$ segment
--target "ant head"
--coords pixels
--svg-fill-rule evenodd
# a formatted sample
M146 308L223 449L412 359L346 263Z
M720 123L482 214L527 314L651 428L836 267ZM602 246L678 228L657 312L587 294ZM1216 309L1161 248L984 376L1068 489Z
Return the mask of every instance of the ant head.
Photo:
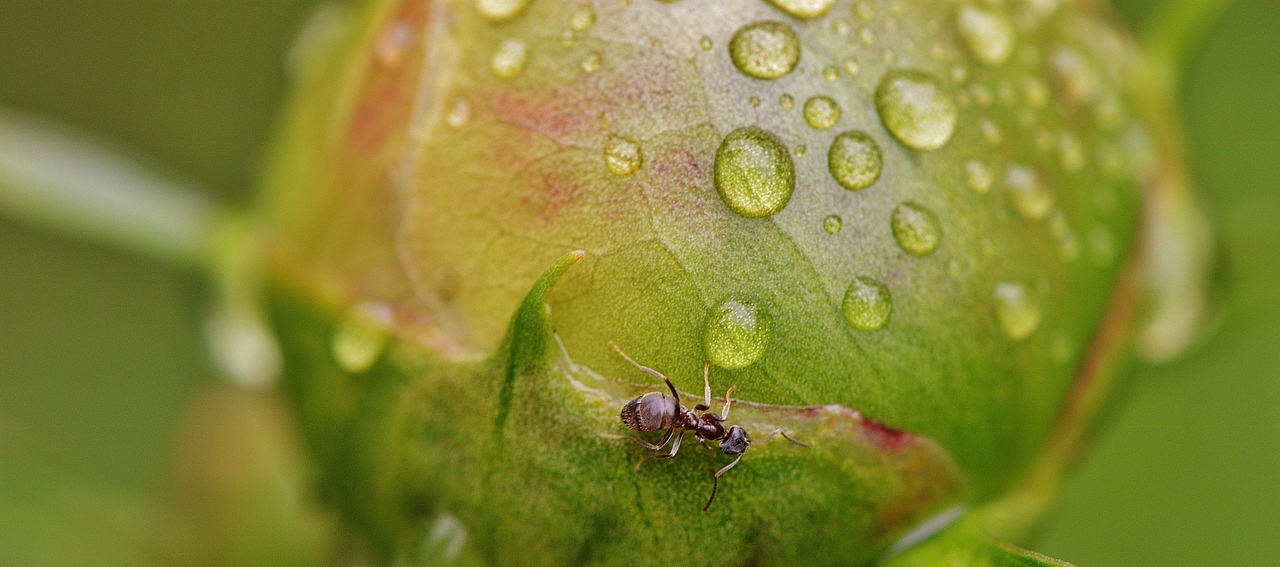
M748 449L750 442L747 432L741 427L735 425L730 428L724 441L719 444L721 451L728 455L740 455Z

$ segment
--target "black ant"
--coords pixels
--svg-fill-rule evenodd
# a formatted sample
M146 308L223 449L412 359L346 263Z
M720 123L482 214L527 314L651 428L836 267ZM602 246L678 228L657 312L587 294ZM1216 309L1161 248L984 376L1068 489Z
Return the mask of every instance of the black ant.
M693 431L699 442L712 451L706 443L719 441L718 447L724 454L736 457L733 461L714 473L712 493L702 510L707 511L714 500L718 487L718 479L736 465L750 446L751 441L746 430L737 425L725 426L731 407L731 394L737 386L732 386L726 392L722 414L709 412L711 401L709 378L710 360L704 366L704 402L690 410L681 404L679 394L670 380L660 372L637 363L611 341L610 345L619 355L642 371L663 380L671 392L670 396L660 391L646 393L636 397L623 406L620 416L622 422L627 428L638 431L652 431L665 430L665 434L656 445L640 437L630 437L607 434L601 436L613 439L630 439L656 452L637 463L637 470L646 460L673 457L678 453L685 432ZM779 435L802 448L809 446L790 437L780 429L774 429L757 442L762 443ZM672 443L668 453L660 453L668 442Z

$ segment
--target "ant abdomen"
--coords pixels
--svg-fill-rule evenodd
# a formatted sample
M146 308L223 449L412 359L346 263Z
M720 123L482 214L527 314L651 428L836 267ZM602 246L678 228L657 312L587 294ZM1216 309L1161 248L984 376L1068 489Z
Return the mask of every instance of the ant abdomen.
M683 412L676 398L659 392L650 392L634 398L623 407L620 416L622 422L627 428L640 431L653 431L669 429L675 425L678 418Z

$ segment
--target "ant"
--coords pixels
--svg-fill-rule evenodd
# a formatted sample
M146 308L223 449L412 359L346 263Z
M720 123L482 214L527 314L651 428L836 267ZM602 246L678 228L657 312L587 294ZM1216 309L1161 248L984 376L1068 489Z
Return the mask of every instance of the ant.
M704 366L704 401L690 410L681 404L679 394L671 381L662 373L636 362L611 341L610 345L620 356L642 371L663 380L671 392L671 396L659 391L646 393L636 397L623 406L620 415L621 421L627 428L638 431L666 431L657 445L637 436L631 437L608 434L600 434L607 439L630 439L655 452L636 464L637 470L646 460L675 457L685 433L691 430L699 442L714 454L707 442L719 442L718 447L724 454L736 457L733 461L714 473L712 493L701 511L707 511L714 500L718 487L718 479L734 467L752 443L746 430L737 425L725 426L731 407L731 394L737 386L732 386L726 391L724 408L720 414L709 412L711 401L709 378L710 360ZM774 429L757 442L762 443L779 435L802 448L809 446L792 438L780 429ZM660 451L671 441L671 448L667 454Z

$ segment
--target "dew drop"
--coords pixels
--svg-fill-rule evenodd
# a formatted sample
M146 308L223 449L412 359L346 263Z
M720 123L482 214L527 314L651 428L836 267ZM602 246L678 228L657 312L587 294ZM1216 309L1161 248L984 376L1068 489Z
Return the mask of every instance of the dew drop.
M748 98L748 103L753 107L760 107L761 103L760 97L752 96Z
M706 356L714 364L722 368L735 369L742 368L752 365L763 357L770 341L772 329L772 322L769 314L750 303L731 299L727 301L709 315L704 326L703 345Z
M1101 88L1101 79L1090 63L1076 50L1066 47L1060 47L1053 52L1050 57L1050 65L1053 75L1062 94L1068 102L1074 105L1084 105L1092 102L1098 95Z
M842 230L843 224L842 218L838 215L831 214L823 219L823 228L825 232L831 235L836 235Z
M775 135L758 127L746 126L734 130L727 135L718 148L714 168L714 178L717 191L727 206L736 213L749 218L758 218L773 215L782 210L791 198L795 185L795 167L787 149Z
M911 202L905 202L898 205L893 211L891 219L891 228L896 241L905 252L917 256L924 256L934 251L940 242L941 234L937 218L931 211L918 204Z
M1036 172L1029 168L1015 165L1009 167L1006 171L1004 181L1010 201L1016 211L1025 218L1032 220L1041 220L1045 218L1054 204L1054 199L1052 194Z
M856 329L864 331L876 331L886 327L892 311L892 301L889 291L883 284L869 277L857 277L851 284L847 290L842 303L842 310L846 320Z
M953 135L957 120L957 107L933 77L917 71L895 71L887 74L882 78L875 95L876 108L884 125L900 142L910 148L918 150L935 150L945 145Z
M571 29L578 32L582 32L591 28L596 23L596 15L592 7L588 5L582 7L571 14L569 23Z
M807 154L807 146L802 144L795 146L793 153L796 157L801 157Z
M768 0L768 2L793 17L801 19L811 19L819 17L827 13L835 3L835 0Z
M529 4L530 0L477 0L476 7L479 13L485 18L495 22L508 20L520 14Z
M965 166L965 181L967 186L972 190L980 194L987 194L994 182L993 176L991 170L984 164L978 161L968 161Z
M829 82L836 82L839 78L839 69L833 66L826 66L820 71L824 79Z
M784 109L789 110L793 108L795 103L794 99L791 95L787 94L782 94L779 98L779 105Z
M754 78L770 80L780 78L792 72L798 63L800 56L800 42L794 30L784 23L773 21L763 21L748 25L738 30L731 39L729 46L731 59L736 67L745 74Z
M838 104L828 96L816 96L808 99L804 104L803 113L806 122L812 127L820 130L829 128L835 125L840 119L842 112Z
M882 152L877 143L868 135L859 131L850 131L839 134L833 141L828 154L828 170L840 185L849 190L861 190L872 186L879 179L882 169Z
M589 53L584 57L580 63L580 66L583 71L587 73L593 73L599 70L602 64L602 59L599 53Z
M527 62L529 54L527 45L524 41L517 39L507 39L501 43L490 61L490 67L494 74L500 78L507 79L512 78L522 72Z
M1070 132L1063 132L1059 135L1057 145L1059 162L1062 168L1068 172L1073 173L1081 172L1087 163L1087 157L1083 146L1079 138Z
M643 155L640 146L634 142L624 137L611 135L605 142L603 152L605 164L612 173L621 176L631 175L643 165Z
M394 314L387 304L376 302L365 302L354 307L337 325L331 338L331 350L334 359L342 369L349 373L356 374L362 373L371 368L381 355L389 340L391 327L394 320Z
M956 14L956 28L965 46L974 58L987 66L998 66L1007 61L1014 44L1014 31L1010 22L1004 16L986 9L967 5L960 8Z
M445 121L447 125L453 128L461 128L469 121L471 112L471 105L466 99L457 99L445 117Z
M698 42L699 48L705 51L710 51L714 46L713 42L710 37L706 36L702 36Z
M1000 328L1004 335L1011 340L1021 340L1031 335L1039 325L1041 318L1041 314L1039 308L1031 297L1025 286L1019 283L1007 282L1001 282L996 285L993 293L995 315Z
M1071 227L1065 215L1061 209L1056 209L1048 216L1048 228L1057 243L1060 259L1065 263L1072 263L1080 257L1080 241Z

